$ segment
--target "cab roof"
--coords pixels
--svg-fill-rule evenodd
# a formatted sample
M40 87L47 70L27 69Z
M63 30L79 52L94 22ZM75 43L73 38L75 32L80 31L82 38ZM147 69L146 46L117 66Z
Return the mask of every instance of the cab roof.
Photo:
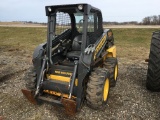
M46 16L48 16L53 13L57 11L71 13L76 13L77 11L78 10L85 13L92 11L90 12L97 12L101 13L101 10L97 8L92 6L89 4L83 3L79 3L81 4L69 4L55 5L46 6L45 8L46 10ZM79 5L83 6L82 10L79 10L78 7Z

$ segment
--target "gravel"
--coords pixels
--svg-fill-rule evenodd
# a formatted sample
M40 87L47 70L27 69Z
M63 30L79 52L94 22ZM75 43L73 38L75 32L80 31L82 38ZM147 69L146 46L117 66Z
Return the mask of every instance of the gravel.
M39 106L37 105L33 105L27 101L21 93L21 89L24 88L24 79L23 81L24 74L29 67L30 66L29 62L31 57L29 51L23 51L15 50L11 51L2 49L0 51L1 56L0 57L0 120L2 116L6 120L105 120L125 120L123 119L130 120L156 120L160 118L160 93L155 92L153 93L147 90L146 89L145 85L147 70L147 64L141 59L131 60L126 57L122 58L118 58L119 62L119 74L117 83L115 87L110 89L110 93L108 102L104 109L98 111L90 109L85 103L81 110L81 111L74 116L67 116L63 107L53 106L45 103Z

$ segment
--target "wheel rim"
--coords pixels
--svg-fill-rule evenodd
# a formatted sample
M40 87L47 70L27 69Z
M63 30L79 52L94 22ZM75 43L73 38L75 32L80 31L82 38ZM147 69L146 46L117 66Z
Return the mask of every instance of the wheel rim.
M115 82L116 81L118 73L118 65L116 65L115 68L114 77Z
M109 89L109 79L107 78L104 85L103 96L103 100L106 101L108 97Z

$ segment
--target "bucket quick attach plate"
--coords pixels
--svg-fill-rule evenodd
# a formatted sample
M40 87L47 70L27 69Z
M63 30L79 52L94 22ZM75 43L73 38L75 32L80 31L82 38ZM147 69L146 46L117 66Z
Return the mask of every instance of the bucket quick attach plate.
M74 100L62 98L62 101L61 101L64 107L67 114L70 115L75 115L76 111L76 102Z
M33 104L37 104L37 102L34 97L33 94L33 92L29 90L21 89L23 90L21 90L24 96Z

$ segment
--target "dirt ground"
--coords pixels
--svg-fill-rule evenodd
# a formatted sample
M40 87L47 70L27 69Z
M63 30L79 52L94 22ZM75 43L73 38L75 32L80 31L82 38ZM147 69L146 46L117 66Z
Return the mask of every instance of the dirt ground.
M143 59L140 59L137 55L136 57L137 59L132 60L125 57L118 58L119 64L119 74L117 83L116 87L110 89L110 94L108 102L104 110L97 111L91 109L85 105L83 106L82 110L73 117L66 116L64 112L64 107L52 106L48 104L43 104L39 106L30 104L24 97L21 92L21 89L25 87L23 78L25 73L29 67L32 54L30 51L15 49L0 47L0 116L4 118L4 120L158 120L160 117L160 93L153 93L146 90L145 85L147 69L147 63L145 63Z

